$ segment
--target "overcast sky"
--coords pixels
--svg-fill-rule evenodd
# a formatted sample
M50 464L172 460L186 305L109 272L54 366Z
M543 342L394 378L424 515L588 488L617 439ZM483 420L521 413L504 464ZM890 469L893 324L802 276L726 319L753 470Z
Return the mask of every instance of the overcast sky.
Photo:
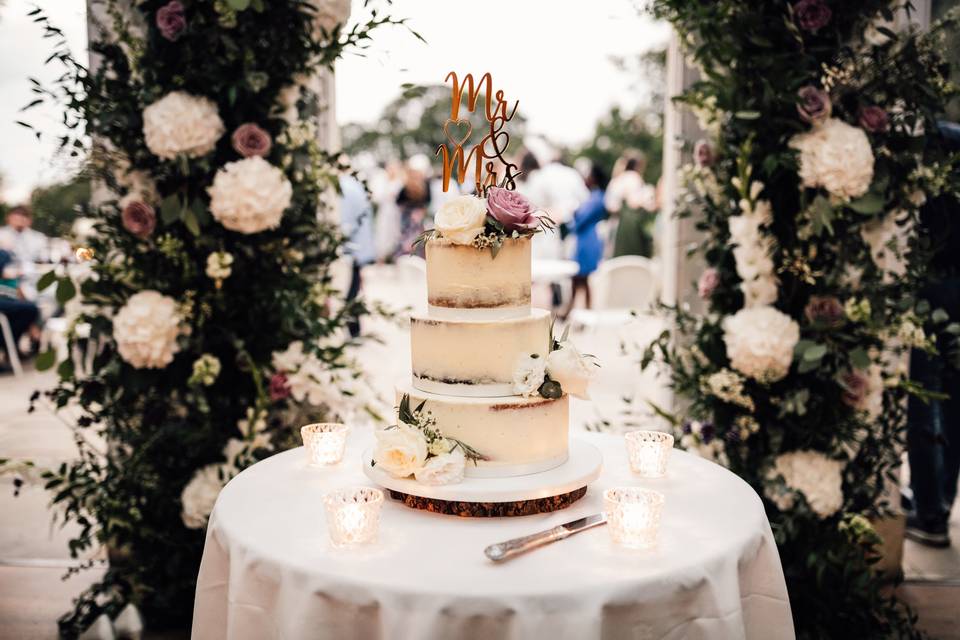
M348 54L337 66L338 121L374 123L384 105L399 93L401 83L442 83L449 70L480 76L488 70L509 99L520 101L531 131L561 143L574 144L587 140L597 119L613 104L629 104L637 99L627 91L634 81L614 67L609 57L632 55L665 43L667 29L638 14L635 0L597 0L585 3L550 0L396 0L393 15L410 18L410 23L428 42L424 45L401 27L379 30L364 57ZM55 180L71 169L68 161L54 157L52 143L39 144L30 132L14 124L19 108L31 100L27 77L52 78L60 68L43 66L43 61L50 52L50 43L40 38L41 31L25 15L33 5L31 0L8 0L0 10L0 172L3 176L3 197L10 202L25 198L33 186ZM86 31L83 0L59 0L41 3L68 37L75 51L85 52ZM32 110L30 120L55 134L58 114ZM354 0L354 20L361 18L363 0Z

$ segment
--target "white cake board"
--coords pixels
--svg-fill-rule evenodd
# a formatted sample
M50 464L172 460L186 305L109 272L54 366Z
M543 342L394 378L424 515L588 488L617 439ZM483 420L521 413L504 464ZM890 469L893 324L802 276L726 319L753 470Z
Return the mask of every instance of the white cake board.
M371 480L384 488L406 494L431 499L455 502L500 503L542 499L569 493L584 487L598 478L602 467L602 456L599 450L591 444L574 438L570 442L568 459L565 463L543 472L526 475L500 478L483 478L467 477L460 483L436 486L424 485L411 478L399 479L372 465L372 447L363 453L362 464L365 475Z

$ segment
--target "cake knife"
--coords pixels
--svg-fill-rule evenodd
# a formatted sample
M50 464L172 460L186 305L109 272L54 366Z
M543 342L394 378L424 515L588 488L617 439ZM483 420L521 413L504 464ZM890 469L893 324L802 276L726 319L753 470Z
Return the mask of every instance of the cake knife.
M503 561L536 548L568 537L572 535L594 527L606 524L606 517L602 514L595 514L560 525L548 530L522 537L516 538L488 546L484 551L485 555L491 560L497 562Z

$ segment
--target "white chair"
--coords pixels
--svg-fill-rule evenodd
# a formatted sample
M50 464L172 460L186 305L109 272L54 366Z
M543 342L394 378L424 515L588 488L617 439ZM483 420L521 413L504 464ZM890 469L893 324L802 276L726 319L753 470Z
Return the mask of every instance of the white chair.
M637 256L622 256L603 261L590 279L593 309L576 309L572 311L570 320L574 327L595 329L601 327L621 327L629 322L637 315L648 315L654 302L658 299L660 287L659 269L656 262L648 258Z
M12 328L6 315L0 312L0 332L2 334L7 355L13 372L16 377L20 377L24 374L19 357L18 348L12 332Z

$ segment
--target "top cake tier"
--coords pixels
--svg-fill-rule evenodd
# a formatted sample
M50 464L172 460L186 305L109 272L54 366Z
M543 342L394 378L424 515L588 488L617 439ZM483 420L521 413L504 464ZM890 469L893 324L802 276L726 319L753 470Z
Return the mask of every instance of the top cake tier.
M527 237L506 239L494 259L489 248L479 249L471 245L458 245L442 239L431 239L426 244L427 282L429 311L431 316L440 318L505 319L528 315L530 310L531 292L531 239Z

